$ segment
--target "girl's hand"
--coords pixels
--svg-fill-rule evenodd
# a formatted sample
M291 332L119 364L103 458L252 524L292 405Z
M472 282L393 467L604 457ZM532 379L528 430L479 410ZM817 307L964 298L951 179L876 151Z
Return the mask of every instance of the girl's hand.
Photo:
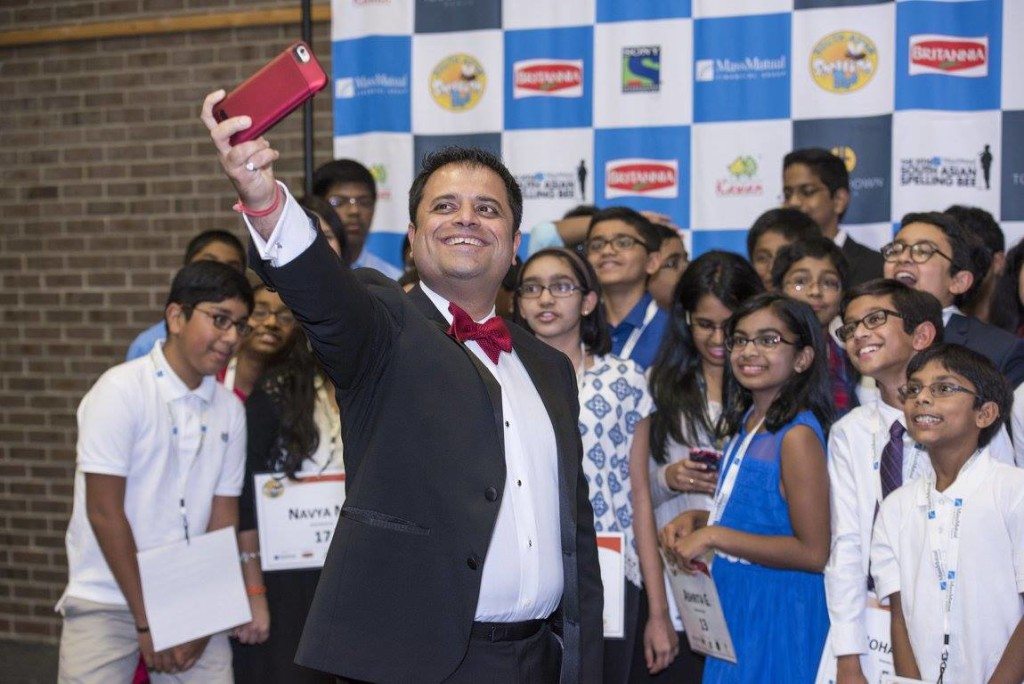
M707 464L695 462L687 458L667 466L665 472L666 482L671 489L681 492L703 493L711 495L715 493L718 476L717 471L710 470Z
M675 561L674 548L676 543L693 532L705 526L708 518L708 511L700 510L688 510L679 514L664 527L659 534L659 540L662 547L671 560Z
M653 614L649 617L645 627L644 638L644 649L646 664L650 673L655 674L667 668L679 653L679 641L678 636L667 613L663 611L657 615Z
M253 618L250 622L235 628L231 634L243 644L256 644L263 643L269 637L270 617L266 595L250 596L250 607Z
M704 527L677 541L673 547L674 556L678 566L682 571L691 574L697 572L698 568L694 561L703 562L703 558L715 549L712 538L714 527Z

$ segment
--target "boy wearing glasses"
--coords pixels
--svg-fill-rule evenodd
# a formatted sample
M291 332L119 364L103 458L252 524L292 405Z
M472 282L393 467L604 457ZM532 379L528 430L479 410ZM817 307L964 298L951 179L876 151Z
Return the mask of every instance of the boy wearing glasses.
M584 246L586 257L596 271L603 295L603 304L609 322L612 341L611 353L622 358L632 359L644 370L652 364L668 322L668 314L660 308L647 289L648 280L660 267L661 236L651 222L639 213L626 207L614 207L598 211L592 216Z
M885 277L895 279L915 289L928 292L938 299L943 308L944 337L947 342L960 344L989 358L1014 387L1024 382L1024 343L1012 334L963 313L959 307L969 302L986 274L991 257L980 240L969 233L951 216L936 212L906 214L901 221L901 227L894 241L882 248Z
M792 151L785 156L783 163L783 206L800 210L812 218L819 227L822 235L839 246L850 266L849 279L851 286L882 276L882 260L878 252L855 241L839 225L848 208L850 200L849 174L844 161L827 150L819 148L806 148Z
M878 595L890 599L893 660L897 675L937 682L1024 682L1024 471L995 461L987 445L1007 419L1012 394L1005 379L988 359L959 345L943 343L916 355L908 367L908 381L899 391L911 435L926 451L932 468L918 480L902 486L881 504L871 549L871 571Z
M830 326L839 313L840 301L845 290L848 270L848 264L840 249L831 241L823 237L815 236L804 241L793 243L780 249L775 258L772 271L772 284L775 290L808 304L821 325L826 343L827 357L832 393L837 414L843 416L858 403L854 388L855 383L847 364L845 352L829 333Z
M82 400L78 410L78 439L73 511L67 534L68 586L57 607L64 617L60 651L60 682L130 682L141 652L154 682L232 682L231 653L226 634L218 634L154 653L135 553L236 524L244 471L246 432L243 405L214 379L246 334L254 297L246 279L237 269L211 260L187 265L175 276L165 310L167 337L143 357L119 365L104 373Z
M830 667L837 660L837 683L860 682L871 668L869 649L869 624L887 626L887 619L876 611L880 605L869 585L869 553L873 521L879 502L894 489L929 469L927 460L908 435L897 389L906 382L906 367L914 355L942 338L941 306L933 296L892 280L875 279L847 291L839 306L843 324L837 329L837 337L844 343L847 356L858 372L875 380L880 398L856 408L834 424L829 433L828 453L832 522L832 551L825 573L826 596L832 628L823 655L823 666Z

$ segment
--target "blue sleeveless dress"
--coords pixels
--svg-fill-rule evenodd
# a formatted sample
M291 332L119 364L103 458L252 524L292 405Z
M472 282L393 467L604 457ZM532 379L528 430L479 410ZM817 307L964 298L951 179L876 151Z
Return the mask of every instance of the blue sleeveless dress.
M737 665L712 657L707 658L703 678L703 683L775 683L797 684L814 682L829 625L822 574L766 567L717 554L711 568L737 655ZM774 433L763 432L753 437L720 522L723 526L750 533L769 536L793 536L788 507L780 492L780 461L783 436L795 425L806 425L812 429L825 448L826 440L819 422L811 411L804 411ZM743 440L747 435L744 428L735 439Z

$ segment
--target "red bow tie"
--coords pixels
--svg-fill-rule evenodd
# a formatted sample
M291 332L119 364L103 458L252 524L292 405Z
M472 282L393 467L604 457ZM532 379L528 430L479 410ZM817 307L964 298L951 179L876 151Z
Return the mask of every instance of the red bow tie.
M510 335L504 320L497 316L491 318L481 324L474 321L468 313L454 303L449 303L449 310L453 316L453 320L447 332L455 339L461 342L475 340L493 363L497 364L501 352L511 352L513 347Z

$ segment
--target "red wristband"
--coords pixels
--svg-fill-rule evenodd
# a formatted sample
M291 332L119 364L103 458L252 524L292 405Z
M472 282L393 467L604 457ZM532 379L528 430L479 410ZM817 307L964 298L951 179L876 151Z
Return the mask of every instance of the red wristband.
M265 585L251 585L246 587L246 592L249 597L253 597L266 595L267 591Z
M265 217L276 211L280 206L283 193L280 188L275 183L275 194L274 201L267 208L260 210L254 210L243 204L240 198L233 206L234 210L247 216L255 218Z

